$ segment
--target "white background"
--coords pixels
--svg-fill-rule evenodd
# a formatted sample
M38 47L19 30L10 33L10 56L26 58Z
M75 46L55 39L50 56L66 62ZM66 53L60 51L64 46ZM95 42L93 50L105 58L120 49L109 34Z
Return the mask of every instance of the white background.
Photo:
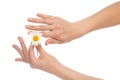
M73 22L78 20L83 19L93 14L107 6L119 0L0 0L0 80L60 80L60 79L53 75L52 75L40 70L36 70L31 68L27 64L18 62L18 63L13 60L20 55L13 49L11 45L14 44L18 44L19 46L19 43L17 39L18 36L22 36L24 38L27 45L28 46L30 42L29 37L28 39L27 31L23 25L28 24L27 19L29 17L35 17L36 13L44 13L46 14L58 16L63 18L69 21ZM120 26L118 25L119 26L104 29L95 31L88 34L84 36L69 43L58 45L59 44L46 46L44 45L45 39L43 39L43 43L42 44L45 50L49 53L57 58L64 65L77 71L88 75L97 77L102 78L106 80L120 80L120 30Z

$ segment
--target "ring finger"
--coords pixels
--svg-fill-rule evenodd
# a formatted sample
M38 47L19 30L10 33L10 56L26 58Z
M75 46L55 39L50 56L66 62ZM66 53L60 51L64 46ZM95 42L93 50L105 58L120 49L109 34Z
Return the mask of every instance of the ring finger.
M31 25L27 25L25 26L27 29L40 31L45 31L50 30L48 31L53 31L54 27L55 26L49 25L37 25L39 26Z

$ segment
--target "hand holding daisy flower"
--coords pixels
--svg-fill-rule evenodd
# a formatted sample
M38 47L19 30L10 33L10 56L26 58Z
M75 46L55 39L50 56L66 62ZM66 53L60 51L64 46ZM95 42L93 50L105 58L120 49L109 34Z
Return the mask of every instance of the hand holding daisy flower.
M27 63L33 68L42 70L55 75L62 79L63 80L103 80L101 79L100 79L93 77L88 76L75 71L69 68L68 68L57 61L57 59L44 51L44 50L39 43L37 46L33 45L30 45L29 49L27 49L27 48L22 38L23 37L18 37L19 43L20 41L21 47L23 49L21 49L15 44L14 43L13 48L17 50L21 57L22 58L17 58L14 60L23 62ZM36 57L34 53L34 49L35 47L38 52L40 56L37 58ZM36 37L35 40L37 39Z
M21 57L22 58L16 58L15 61L19 61L24 62L29 64L32 68L39 69L43 70L49 73L55 74L56 70L57 69L58 69L56 65L60 65L60 64L55 57L51 56L50 54L46 53L40 44L35 45L37 46L31 44L28 50L27 48L24 41L22 37L18 37L18 39L21 45L21 47L22 48L18 47L18 45L14 44L13 47L16 51L17 50ZM40 56L37 58L35 55L34 51L35 47L38 52Z

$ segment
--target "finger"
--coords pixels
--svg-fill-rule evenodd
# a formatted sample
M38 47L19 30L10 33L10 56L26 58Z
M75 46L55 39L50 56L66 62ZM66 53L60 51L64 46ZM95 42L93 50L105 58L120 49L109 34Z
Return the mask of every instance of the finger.
M45 45L54 44L61 44L63 42L52 38L49 38L45 43Z
M44 19L36 18L28 18L28 21L34 23L39 23L48 24L52 24L53 23L52 20L48 19Z
M27 61L29 64L30 60L30 50L32 43L31 41L28 51L28 59Z
M33 31L31 31L26 32L28 33L29 36L32 32Z
M36 62L37 59L34 53L34 46L32 45L30 45L30 53L29 60L30 58L30 63L32 63Z
M43 31L50 30L50 31L54 29L54 27L50 25L41 25L37 26L31 25L26 25L26 27L25 25L26 29L32 30Z
M25 61L21 58L16 58L15 61L18 61L23 62Z
M16 45L12 45L13 48L16 49L19 54L22 58L24 57L22 53L22 50Z
M45 18L49 19L53 19L55 17L53 16L47 15L39 13L36 15L41 18L43 18L47 19Z
M36 49L37 49L40 56L42 56L46 53L45 52L41 45L39 43L37 47L36 45Z
M38 13L36 15L41 18L48 18L48 16L44 14Z
M53 31L48 32L44 31L42 32L41 32L43 37L54 37L54 35Z
M21 53L25 56L23 57L27 59L28 53L27 52L27 48L22 37L18 37L19 42L20 42L23 53Z
M30 22L37 23L43 23L44 21L43 20L45 19L33 18L29 17L27 20Z

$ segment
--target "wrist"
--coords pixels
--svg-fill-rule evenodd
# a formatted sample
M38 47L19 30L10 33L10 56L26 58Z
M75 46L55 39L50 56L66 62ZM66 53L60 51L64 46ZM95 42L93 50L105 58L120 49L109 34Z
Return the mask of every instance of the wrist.
M66 67L60 63L59 63L54 67L55 71L51 74L53 74L58 77L62 79L63 79L69 74Z
M57 69L55 73L53 74L60 78L64 80L75 80L76 79L75 76L74 71L65 66L61 64L60 63L57 67Z
M75 31L79 33L77 33L78 37L80 37L92 31L93 31L93 29L95 25L96 24L92 23L93 22L88 19L83 19L85 20L81 20L73 23L73 24L76 28L75 27L76 30Z

